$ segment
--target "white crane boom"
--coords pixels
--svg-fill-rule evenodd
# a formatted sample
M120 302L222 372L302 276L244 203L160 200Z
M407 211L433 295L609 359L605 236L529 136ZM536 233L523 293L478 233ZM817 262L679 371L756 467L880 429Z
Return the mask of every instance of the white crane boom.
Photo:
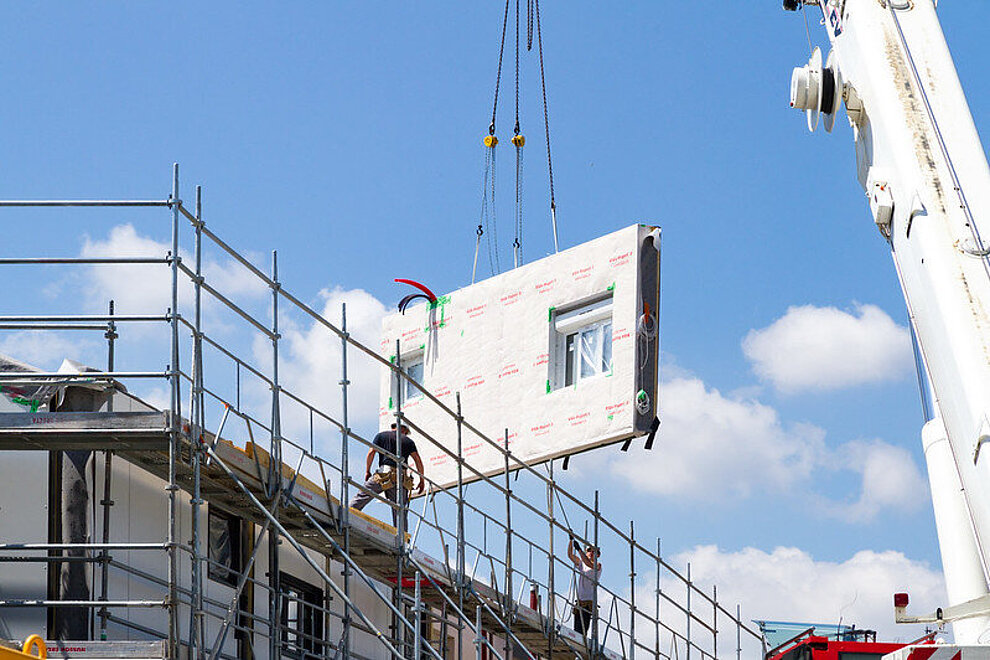
M854 133L858 177L868 196L875 223L888 242L919 345L934 401L923 434L948 595L948 605L929 617L907 617L900 602L898 620L952 620L957 644L990 642L990 408L990 169L940 26L933 0L784 0L785 8L794 9L801 2L819 5L833 50L824 66L817 51L807 66L793 70L791 105L806 111L812 131L821 120L830 131L843 101Z

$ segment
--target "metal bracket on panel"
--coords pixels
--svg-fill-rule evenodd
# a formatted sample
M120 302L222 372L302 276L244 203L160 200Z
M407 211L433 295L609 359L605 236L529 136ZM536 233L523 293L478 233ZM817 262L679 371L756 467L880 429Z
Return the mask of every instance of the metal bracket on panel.
M659 417L655 417L650 427L650 431L645 444L644 447L647 450L652 450L657 432L659 430L661 423Z

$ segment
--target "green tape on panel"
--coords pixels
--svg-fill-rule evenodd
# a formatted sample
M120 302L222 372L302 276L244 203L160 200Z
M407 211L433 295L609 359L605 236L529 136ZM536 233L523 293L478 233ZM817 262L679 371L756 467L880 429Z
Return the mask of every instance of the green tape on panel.
M614 291L615 287L615 283L613 282L608 288L607 286L607 291Z
M440 327L445 327L446 323L445 316L445 306L449 303L451 299L449 295L439 297L437 302L439 303L441 312L441 318L439 323Z
M37 412L41 404L41 402L37 400L22 398L24 397L13 397L11 401L18 404L30 407L30 412L34 413Z
M31 412L33 413L37 412L41 404L41 401L33 399L29 399L18 396L14 396L9 398L13 403L29 407ZM11 388L0 385L0 393Z
M437 300L430 303L430 308L442 307L446 304L450 302L452 296L448 295L444 295L437 298Z
M445 311L445 307L451 300L451 295L446 295L438 298L437 300L430 303L430 310L435 309L439 307L440 311L440 320L436 323L436 327L441 328L446 327ZM428 325L423 331L427 332L431 329Z
M549 379L547 379L546 384L546 393L550 393L551 391L551 384Z
M554 313L556 308L554 306L550 306L548 310L548 322L552 322Z

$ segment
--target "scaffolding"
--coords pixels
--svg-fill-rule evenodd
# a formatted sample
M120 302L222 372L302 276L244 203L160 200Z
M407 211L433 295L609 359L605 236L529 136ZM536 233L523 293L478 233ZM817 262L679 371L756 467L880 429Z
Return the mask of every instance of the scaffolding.
M229 245L204 223L200 186L191 211L180 198L178 166L174 166L170 196L161 200L83 201L0 201L0 208L113 207L169 213L171 247L161 255L0 258L0 266L168 269L168 309L153 314L121 313L78 315L0 315L0 331L102 331L107 343L107 368L84 373L86 381L118 387L99 412L0 413L0 449L103 452L99 534L78 543L39 542L35 539L0 539L0 562L42 562L52 568L75 561L92 567L93 590L88 600L0 599L0 608L82 608L89 612L93 638L114 645L112 625L156 644L164 658L364 657L354 651L356 634L374 642L376 657L443 658L741 658L745 649L763 648L761 634L743 621L739 607L720 602L716 588L703 589L662 557L660 540L637 538L633 521L620 527L603 515L598 491L590 504L556 484L553 466L524 465L510 452L508 434L496 439L471 425L459 402L451 409L409 377L400 363L351 335L344 304L337 323L283 287L274 251L269 273ZM404 488L397 488L398 501L375 498L398 513L393 527L347 506L364 481L353 472L373 443L352 426L356 360L405 381L449 416L446 428L422 428L398 395L390 420L411 428L417 440L439 446L457 464L458 485L407 502ZM167 505L164 538L135 542L113 541L111 483L115 456L159 479ZM335 402L290 390L279 371L286 348L279 324L289 319L302 319L335 348L339 372L321 374L325 382L336 380ZM626 547L627 580L600 580L587 635L570 628L575 568L565 557L573 540L593 546ZM227 570L204 550L203 505L208 503L253 523L244 563L232 577L230 599L209 597L203 581L211 570ZM332 597L321 603L307 602L280 582L280 565L290 548L322 581ZM464 456L462 434L469 430L502 454L505 471L494 478L479 473ZM208 250L236 265L252 285L225 292L223 277L211 279L203 261ZM110 571L125 573L159 589L160 598L133 599L111 592ZM119 390L122 383L139 388L148 381L165 384L169 404L161 410ZM56 372L3 372L0 386L76 381ZM306 606L322 623L308 632L287 629L283 613ZM163 575L138 568L110 552L162 554ZM135 325L166 328L152 333L138 333L140 346L121 368L121 350ZM161 608L164 625L154 627L131 621L130 608ZM263 289L268 315L257 312L259 297L242 304L235 293ZM268 603L263 616L243 601L246 593L264 593ZM178 519L189 514L189 541L180 539ZM456 450L444 449L436 438L457 437ZM254 569L265 549L268 579ZM191 265L182 257L184 240L192 243ZM245 353L231 346L233 337L253 347ZM393 455L401 475L407 468L401 456ZM231 631L243 641L231 651ZM607 559L612 575L620 559ZM99 481L94 466L93 502Z

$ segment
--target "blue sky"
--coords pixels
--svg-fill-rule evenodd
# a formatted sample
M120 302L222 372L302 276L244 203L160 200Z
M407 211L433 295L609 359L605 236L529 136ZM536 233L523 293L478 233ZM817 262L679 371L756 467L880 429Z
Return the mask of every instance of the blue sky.
M787 107L790 70L807 59L808 44L801 16L782 12L778 3L546 2L542 11L560 239L568 247L639 221L660 224L664 230L663 295L664 400L677 424L665 425L655 457L656 477L636 477L606 449L612 470L588 480L589 459L577 459L568 487L587 495L595 485L604 491L605 509L620 521L635 518L644 537L662 535L668 552L694 556L698 546L719 546L710 574L728 591L734 576L755 592L761 576L778 573L807 581L849 579L848 563L859 551L900 552L924 580L925 594L937 594L938 552L929 502L896 496L919 472L891 486L895 495L864 514L862 456L879 457L880 474L923 469L919 437L921 418L914 372L901 349L857 384L854 376L827 387L806 384L791 388L754 369L766 352L742 350L746 336L773 327L792 308L806 308L808 324L828 323L813 312L833 307L854 333L864 330L869 309L903 327L907 317L891 263L855 178L851 133L843 118L832 135L807 133L802 116ZM323 304L320 292L364 290L367 310L379 301L390 309L401 295L391 278L412 277L444 292L468 284L481 199L482 139L489 123L502 3L174 3L166 7L144 1L125 5L7 6L3 28L2 67L6 101L0 106L0 196L7 198L164 198L169 191L171 162L181 163L186 201L194 184L204 185L205 218L216 231L264 262L269 249L278 248L282 281L308 300ZM752 444L768 462L799 445L816 455L767 480L758 461L736 480L741 491L662 485L664 456L689 457L703 467L719 457L689 450L699 423L691 407L729 409L735 447ZM9 213L4 255L93 253L113 249L112 228L132 223L134 235L116 234L121 241L167 241L167 225L142 214ZM528 259L551 251L537 61L526 53L522 63L522 128L527 137L524 250ZM944 2L938 10L979 130L990 136L990 93L983 84L985 27L963 3ZM64 310L67 291L84 292L94 283L17 270L9 275L3 313ZM845 591L814 612L771 611L763 598L745 611L758 618L836 617ZM502 237L511 234L511 164L505 149L499 168ZM888 592L868 607L850 610L861 626L889 626ZM507 59L497 134L507 141L512 129L511 60ZM769 555L779 546L797 548L815 563L808 568L743 554L746 548ZM897 558L869 564L882 575L897 573ZM893 464L868 448L900 449ZM0 350L28 346L8 337ZM739 561L753 569L725 576ZM895 344L904 333L883 325ZM812 37L825 38L812 19Z

